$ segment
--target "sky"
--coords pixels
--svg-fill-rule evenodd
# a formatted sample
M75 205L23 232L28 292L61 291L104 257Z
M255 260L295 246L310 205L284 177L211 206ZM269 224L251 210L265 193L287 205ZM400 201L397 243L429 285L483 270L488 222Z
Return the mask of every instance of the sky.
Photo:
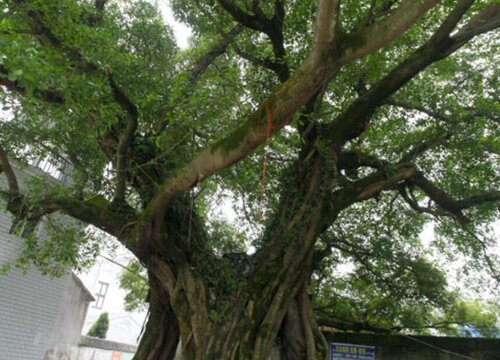
M189 38L192 33L189 27L175 19L169 4L171 2L167 0L156 0L158 6L161 12L163 17L167 23L171 26L174 32L177 42L178 46L182 48L187 48L189 43Z

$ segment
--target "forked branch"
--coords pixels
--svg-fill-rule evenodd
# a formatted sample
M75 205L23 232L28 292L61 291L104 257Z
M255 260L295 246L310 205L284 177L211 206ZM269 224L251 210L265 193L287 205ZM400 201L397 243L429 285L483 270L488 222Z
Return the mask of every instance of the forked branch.
M341 144L358 136L366 129L366 124L377 108L383 104L386 100L418 74L432 64L444 58L457 50L467 42L457 42L457 35L450 37L451 32L473 1L469 0L462 0L443 22L441 26L429 40L409 57L357 99L348 107L346 111L325 127L324 133L330 134L333 141ZM477 34L490 30L494 27L482 27ZM401 6L407 3L406 0Z
M155 224L161 224L165 210L180 193L189 189L213 174L233 164L246 156L266 139L292 120L293 115L307 103L338 71L340 66L329 53L332 49L323 45L331 38L334 31L339 2L334 0L321 0L319 3L314 47L310 54L304 61L294 75L264 101L246 120L242 120L242 125L227 137L208 147L197 155L192 161L166 179L146 209L146 218ZM381 41L374 39L377 48L400 35L437 2L428 0L421 2L407 1L403 2L398 12L409 10L410 15L402 17L407 21L394 21L399 25L387 24L390 28L394 28L390 36ZM359 121L366 111L372 111L382 101L408 81L424 67L420 63L414 64L415 59L410 59L410 69L418 69L406 77L399 73L395 74L394 78L387 80L389 91L382 90L381 98L369 91L370 95L375 97L376 104L372 101L360 107L361 114L354 108L355 121ZM347 113L338 125L347 128L329 132L346 138L354 136L360 132L351 133L351 128L357 128L350 123L354 119ZM269 115L270 131L264 131L262 119ZM245 20L257 21L254 15L239 13ZM430 61L425 53L424 59L425 65ZM363 50L367 53L373 50L371 47ZM234 3L223 0L226 6ZM417 55L418 61L423 61Z
M261 32L267 35L272 45L273 53L275 58L274 62L281 65L276 67L278 76L282 82L289 78L290 74L289 68L285 61L286 53L284 45L283 25L285 12L283 0L275 0L274 13L270 18L266 16L259 6L259 1L254 1L252 5L252 10L253 14L247 12L243 10L232 0L218 0L219 4L240 24L253 30Z

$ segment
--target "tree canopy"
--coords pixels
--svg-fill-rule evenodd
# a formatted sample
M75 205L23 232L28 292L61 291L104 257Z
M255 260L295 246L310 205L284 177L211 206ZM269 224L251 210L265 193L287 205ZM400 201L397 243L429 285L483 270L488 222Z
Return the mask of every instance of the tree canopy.
M180 338L186 359L265 359L278 337L287 359L325 359L328 351L317 324L345 330L364 331L424 331L431 327L458 334L461 325L472 324L484 335L494 335L498 303L481 304L458 292L448 280L445 263L460 258L462 276L481 274L475 283L482 292L498 290L498 241L493 224L499 219L500 171L498 33L500 6L493 0L277 0L269 1L207 0L170 0L176 19L189 25L193 34L188 48L178 48L172 31L152 1L84 0L0 0L0 96L4 110L0 125L0 170L7 182L0 192L15 222L34 221L61 213L106 232L132 251L147 274L150 317L136 359L171 359ZM70 230L56 231L49 241L27 238L23 258L50 272L55 264L79 266L95 254L103 238ZM20 185L15 170L44 160L70 180L56 183L48 175ZM419 234L432 222L436 239L424 245ZM234 210L232 220L220 213L228 205ZM131 278L123 280L134 288L144 285Z

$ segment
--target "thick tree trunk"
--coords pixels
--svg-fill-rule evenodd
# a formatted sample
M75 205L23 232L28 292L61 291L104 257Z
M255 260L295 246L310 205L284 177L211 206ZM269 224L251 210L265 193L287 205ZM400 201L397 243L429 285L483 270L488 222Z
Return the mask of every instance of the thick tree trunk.
M165 292L152 282L148 297L149 307L149 316L137 351L133 360L173 360L179 341L179 330L176 319Z
M289 306L280 331L283 345L282 352L282 360L288 360L317 359L327 359L328 355L328 345L317 325L307 290L307 286L303 286L299 291L297 295L291 302Z
M208 360L229 360L258 359L267 360L270 354L270 350L252 349L259 343L255 340L257 336L267 337L269 329L259 328L252 331L252 320L246 319L248 323L244 323L245 319L233 319L210 327L210 333L205 334L203 345L199 346L188 338L184 340L188 343L182 347L182 360L189 360L199 359ZM281 339L281 360L326 360L328 355L328 348L327 344L318 328L312 312L312 308L304 286L290 303L281 325L279 335ZM170 360L174 358L179 338L179 331L172 313L164 310L158 299L150 298L150 316L139 348L133 360ZM254 353L260 353L259 358L254 357ZM199 324L202 328L208 324Z
M327 346L316 324L307 292L307 277L311 256L304 255L302 262L284 273L276 271L273 277L266 279L266 283L258 292L245 292L229 300L229 306L215 317L207 304L207 288L203 285L195 271L186 267L179 269L174 280L167 264L159 258L153 258L150 262L150 277L152 289L150 298L151 314L148 324L135 360L154 360L173 359L179 335L182 343L182 360L267 360L277 339L281 337L283 345L283 359L290 360L325 360L327 356ZM288 281L279 281L279 277L286 277ZM277 288L270 285L279 284Z
M246 274L236 271L223 260L198 245L204 243L197 236L203 236L194 222L188 228L183 220L191 218L184 213L189 207L173 208L165 219L164 236L156 239L157 245L142 260L148 268L153 288L161 299L168 296L167 312L171 310L175 316L182 345L182 355L184 360L267 360L280 334L285 348L284 358L288 360L325 360L327 356L327 347L316 325L307 292L307 284L311 268L315 239L325 226L324 213L327 205L324 201L324 192L330 187L332 167L315 148L305 147L302 155L290 175L290 185L296 190L293 197L282 197L280 209L273 216L273 225L264 236L267 247L251 257L249 270ZM156 340L158 349L170 349L168 356L173 356L174 350L162 331L157 330L158 323L153 322L146 332L144 341ZM144 352L135 360L150 360L170 359L152 345L144 346ZM163 245L168 243L168 250L160 251ZM151 355L145 355L149 348ZM165 309L164 300L160 305Z

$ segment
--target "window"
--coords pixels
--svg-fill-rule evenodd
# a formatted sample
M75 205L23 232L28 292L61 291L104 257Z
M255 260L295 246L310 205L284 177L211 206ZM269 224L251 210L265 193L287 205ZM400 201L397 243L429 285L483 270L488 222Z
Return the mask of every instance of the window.
M40 220L39 218L37 219L23 220L16 222L13 223L9 231L10 234L13 234L20 237L27 238L32 234L36 236L37 228L38 224L39 225Z
M23 228L21 232L21 237L26 238L30 235L35 233L35 230L39 222L39 220L37 219L33 219L31 220L27 220L24 224Z
M99 289L97 293L96 291L95 298L96 296L96 301L94 305L94 307L98 309L102 309L104 301L108 288L109 284L104 282L99 281L99 286L98 284Z

